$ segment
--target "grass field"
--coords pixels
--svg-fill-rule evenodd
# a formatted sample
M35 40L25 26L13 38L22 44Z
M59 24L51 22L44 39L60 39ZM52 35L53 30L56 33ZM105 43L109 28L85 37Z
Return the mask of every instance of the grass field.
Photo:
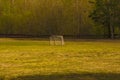
M0 41L0 80L120 80L120 40L88 40L70 41L66 41L66 44L63 46L50 46L48 41L41 40L37 39L29 39L1 38Z

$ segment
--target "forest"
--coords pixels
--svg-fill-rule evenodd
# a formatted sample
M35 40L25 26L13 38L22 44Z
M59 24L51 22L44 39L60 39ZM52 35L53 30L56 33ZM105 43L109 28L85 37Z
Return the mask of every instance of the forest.
M0 35L29 35L33 36L56 35L61 35L78 36L81 38L85 38L83 37L90 38L119 38L120 36L120 15L119 17L120 10L119 6L120 2L119 0L0 0Z

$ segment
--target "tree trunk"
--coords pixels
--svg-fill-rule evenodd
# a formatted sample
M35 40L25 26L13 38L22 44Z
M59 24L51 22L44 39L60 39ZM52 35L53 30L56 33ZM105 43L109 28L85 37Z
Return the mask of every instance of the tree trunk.
M114 28L112 24L113 24L111 20L111 17L110 20L108 27L108 37L112 39L114 39Z
M13 12L14 4L14 0L11 0L10 5L10 13Z
M111 39L114 39L114 29L112 25L110 25L110 30L111 34L110 32L111 36Z
M24 8L26 11L26 8L27 0L24 0Z
M114 30L113 23L114 25L113 20L114 22L113 16L113 12L111 6L111 5L108 6L109 16L109 24L110 34L110 38L113 39L114 39ZM109 3L111 2L108 0L108 4Z
M80 23L79 16L79 0L76 0L76 10L77 16L76 14L77 23L78 33L78 37L80 32L80 28L79 21Z
M111 13L110 14L110 24L109 22L110 26L109 24L110 30L110 34L111 36L110 35L111 39L114 39L114 32L113 21L113 17Z

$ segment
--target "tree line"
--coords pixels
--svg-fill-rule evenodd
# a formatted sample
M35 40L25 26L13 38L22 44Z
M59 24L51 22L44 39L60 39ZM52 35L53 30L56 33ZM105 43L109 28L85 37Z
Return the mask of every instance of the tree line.
M120 11L120 0L96 0L94 1L90 1L91 3L95 5L91 14L90 13L90 18L93 19L96 24L99 25L103 26L105 29L106 31L107 29L108 37L114 39L117 33L118 35L120 32L120 15L119 17Z
M118 13L119 15L120 10L119 9L119 0L74 0L0 0L0 34L5 34L5 35L9 34L13 34L32 35L38 36L43 35L67 35L80 36L91 35L95 35L96 37L100 35L109 37L113 38L115 35L116 34L120 34L120 30L119 23L120 19Z

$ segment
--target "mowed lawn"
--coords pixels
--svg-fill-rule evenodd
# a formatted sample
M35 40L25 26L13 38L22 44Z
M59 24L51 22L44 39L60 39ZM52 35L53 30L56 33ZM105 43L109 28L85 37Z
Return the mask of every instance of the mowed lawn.
M66 41L64 46L51 46L49 45L49 41L45 40L35 39L24 39L6 38L1 38L0 41L0 80L120 80L120 40L90 40Z

